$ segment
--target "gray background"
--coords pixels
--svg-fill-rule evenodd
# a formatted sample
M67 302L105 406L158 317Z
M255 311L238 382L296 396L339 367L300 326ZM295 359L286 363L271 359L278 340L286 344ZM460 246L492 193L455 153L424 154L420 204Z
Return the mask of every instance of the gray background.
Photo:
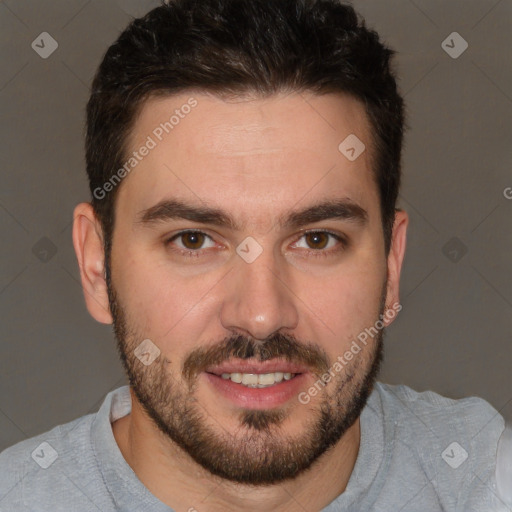
M449 397L483 396L506 415L512 417L512 307L511 234L512 202L503 193L512 183L511 163L512 67L512 0L360 0L353 3L368 21L399 54L396 61L402 90L408 106L409 125L404 158L404 184L399 204L410 213L411 221L402 285L403 311L386 335L386 360L380 380L392 383L404 383L419 390L432 389ZM110 326L96 324L86 312L71 237L72 210L76 203L89 199L83 156L84 109L92 76L104 52L133 16L142 15L158 2L137 0L39 2L27 0L0 1L0 101L2 114L0 212L1 240L0 297L1 318L0 389L0 449L96 409L107 392L125 382ZM455 30L470 44L467 50L455 60L445 52L441 43ZM58 43L58 49L45 60L30 46L42 32L48 32ZM447 43L458 50L460 44L448 38Z

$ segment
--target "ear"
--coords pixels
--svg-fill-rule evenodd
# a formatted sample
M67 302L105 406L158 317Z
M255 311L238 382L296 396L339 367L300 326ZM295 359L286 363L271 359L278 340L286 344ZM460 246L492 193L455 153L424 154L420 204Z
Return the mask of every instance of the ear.
M387 260L388 276L386 302L386 308L391 308L395 310L400 301L399 291L399 287L401 270L406 248L406 241L407 229L409 220L408 215L404 210L396 210L393 227L391 245ZM392 322L392 318L388 323L389 324Z
M74 209L73 234L73 243L79 266L83 290L87 308L92 317L100 323L111 324L113 320L110 312L104 268L104 257L103 240L101 226L90 203L81 203Z

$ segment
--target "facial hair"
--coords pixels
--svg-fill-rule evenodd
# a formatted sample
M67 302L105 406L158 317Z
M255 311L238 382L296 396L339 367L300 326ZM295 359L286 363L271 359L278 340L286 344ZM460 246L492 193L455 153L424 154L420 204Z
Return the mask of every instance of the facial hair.
M233 482L255 486L270 485L294 478L311 468L317 460L339 441L360 415L367 402L377 377L383 357L383 329L380 329L371 343L320 391L321 400L305 405L297 403L294 407L309 407L309 418L298 436L287 435L285 429L280 427L293 407L268 410L241 410L238 418L239 426L234 433L228 432L221 423L210 416L194 395L198 376L207 366L235 358L263 361L277 358L305 365L319 377L331 366L326 354L318 345L298 341L294 336L277 333L262 342L238 334L211 345L199 347L188 354L183 364L181 373L170 371L170 357L159 356L151 365L145 367L133 352L145 337L128 320L129 316L121 304L111 281L107 279L109 298L118 350L132 390L149 417L164 435L210 473ZM380 319L385 307L385 287L381 296Z

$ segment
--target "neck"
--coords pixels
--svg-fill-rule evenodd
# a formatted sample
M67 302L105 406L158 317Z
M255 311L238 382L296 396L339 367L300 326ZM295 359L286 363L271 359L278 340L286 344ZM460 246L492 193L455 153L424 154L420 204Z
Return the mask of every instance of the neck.
M360 423L359 418L345 433L338 443L319 458L308 471L303 472L294 479L277 484L257 487L233 483L211 474L199 465L156 427L130 389L132 401L132 410L130 414L114 422L112 426L114 436L123 456L140 480L156 498L178 512L184 511L211 512L234 512L242 509L246 512L274 511L281 512L295 511L299 508L318 511L325 507L345 490L357 458L360 440Z

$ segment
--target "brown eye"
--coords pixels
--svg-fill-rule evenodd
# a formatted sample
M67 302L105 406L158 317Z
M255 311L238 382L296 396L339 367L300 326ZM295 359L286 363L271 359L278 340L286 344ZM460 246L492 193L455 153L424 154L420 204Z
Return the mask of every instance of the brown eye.
M187 249L196 250L201 248L204 243L205 239L205 235L200 232L187 232L180 235L182 242L183 246Z
M183 231L176 234L165 242L165 246L173 247L180 251L190 254L198 255L203 252L203 250L215 247L215 243L211 237L204 232L191 230L189 231Z
M303 233L299 240L292 246L295 248L303 249L303 254L313 257L319 257L334 256L346 249L350 245L343 236L324 230L322 231L311 231Z
M309 247L313 249L324 249L327 245L329 241L329 234L322 232L313 232L305 234L306 241Z

